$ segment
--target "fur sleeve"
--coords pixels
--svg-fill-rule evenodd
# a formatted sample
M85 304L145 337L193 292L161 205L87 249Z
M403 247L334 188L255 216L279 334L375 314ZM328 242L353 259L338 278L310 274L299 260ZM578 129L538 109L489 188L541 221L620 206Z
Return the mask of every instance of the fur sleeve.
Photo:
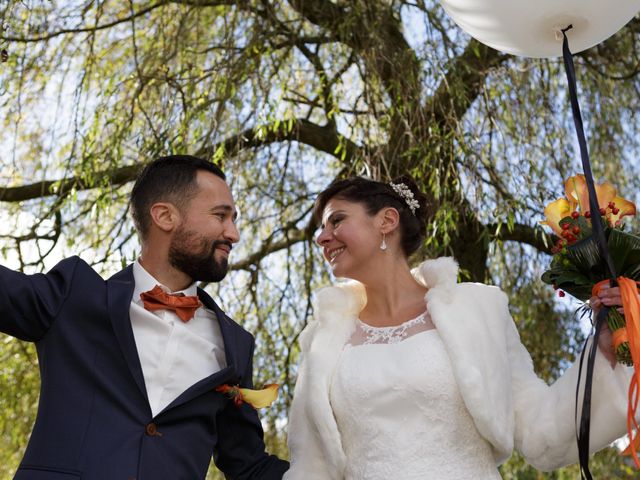
M511 369L511 380L515 419L515 446L525 457L529 463L540 470L547 471L578 461L574 414L578 367L577 362L567 369L550 387L534 373L532 360L528 352L522 344L514 323L508 311L505 295L501 307L501 314L505 321L507 346ZM626 429L626 413L627 391L631 370L619 364L613 370L602 354L598 352L595 363L592 400L590 444L592 453L599 450L624 434Z
M284 475L283 480L327 480L331 478L328 467L328 463L324 459L322 446L320 437L312 428L313 423L309 417L307 410L310 393L309 380L309 363L306 358L314 336L315 331L318 327L318 322L314 321L308 325L302 333L300 339L300 343L302 351L292 404L289 412L288 433L288 444L291 462L289 470Z

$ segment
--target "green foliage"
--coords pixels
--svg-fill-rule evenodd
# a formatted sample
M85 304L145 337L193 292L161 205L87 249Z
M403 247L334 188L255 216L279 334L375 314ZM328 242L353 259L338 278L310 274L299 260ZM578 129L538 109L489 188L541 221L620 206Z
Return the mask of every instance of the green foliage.
M628 458L622 457L616 449L611 447L603 450L592 456L589 467L593 477L602 480L629 480L637 478L637 472L630 462ZM574 465L548 473L539 471L528 465L521 455L515 453L508 462L500 467L500 472L504 480L573 480L581 477L578 466Z
M0 418L0 478L5 479L13 478L18 464L22 457L31 428L35 419L39 386L39 373L35 357L35 349L32 344L26 343L4 335L0 335L0 410L2 414Z

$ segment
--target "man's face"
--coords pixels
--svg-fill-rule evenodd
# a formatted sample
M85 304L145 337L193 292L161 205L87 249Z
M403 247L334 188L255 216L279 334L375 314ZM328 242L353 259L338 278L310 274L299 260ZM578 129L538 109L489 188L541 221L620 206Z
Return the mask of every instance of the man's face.
M228 269L228 258L233 244L239 241L239 234L235 224L237 213L231 192L224 180L210 172L202 170L197 172L198 192L181 212L181 223L174 232L169 251L169 261L173 267L185 273L195 281L218 282L224 278Z

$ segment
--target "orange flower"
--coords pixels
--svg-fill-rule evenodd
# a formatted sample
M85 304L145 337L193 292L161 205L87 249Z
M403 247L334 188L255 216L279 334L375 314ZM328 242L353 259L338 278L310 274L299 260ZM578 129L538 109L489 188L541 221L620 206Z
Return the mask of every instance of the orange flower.
M562 229L560 226L560 220L570 215L575 209L576 205L571 203L565 199L561 198L547 205L544 212L547 221L541 221L540 224L549 226L557 235L562 235Z
M606 215L610 225L615 226L617 222L619 222L622 217L627 216L634 216L636 213L636 207L634 203L627 200L621 197L615 197L613 201L615 208L610 210L612 211ZM616 212L615 214L612 212Z
M227 384L217 386L215 390L224 394L233 400L237 407L244 403L246 403L257 409L269 406L276 400L278 393L279 385L275 384L267 384L263 389L257 390L245 388L241 388L238 386L231 386Z
M565 198L558 199L548 204L544 212L546 220L539 223L549 226L558 236L562 235L562 229L559 222L577 210L583 214L590 212L589 197L585 175L579 174L568 179L565 183ZM616 189L609 181L595 186L596 193L599 209L604 211L609 225L613 227L618 226L621 218L628 215L635 215L636 211L635 204L617 195ZM600 211L594 214L600 216Z
M565 183L565 194L569 200L577 204L583 214L590 210L589 203L589 195L585 175L579 174L568 179ZM607 182L599 185L594 185L599 208L606 208L611 201L616 197L616 189L611 183Z

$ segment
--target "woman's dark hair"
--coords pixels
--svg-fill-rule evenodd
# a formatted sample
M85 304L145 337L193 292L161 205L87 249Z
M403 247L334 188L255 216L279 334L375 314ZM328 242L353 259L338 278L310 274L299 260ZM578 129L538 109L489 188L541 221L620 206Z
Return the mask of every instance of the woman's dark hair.
M400 217L401 248L407 257L416 252L423 243L426 235L427 205L425 194L419 190L414 180L409 176L401 176L388 183L384 183L359 177L354 177L335 181L319 194L315 202L313 213L316 221L320 221L327 203L333 198L362 204L369 215L374 215L384 208L392 207L398 210ZM403 184L413 193L413 199L418 203L413 213L406 199L392 188L391 184L398 185Z
M202 170L211 172L226 181L225 174L217 165L197 157L186 155L172 155L159 158L146 165L137 179L132 190L130 202L131 214L138 233L143 240L146 236L150 226L150 207L155 203L163 201L173 203L178 209L183 210L191 199L196 195L198 191L196 177L197 171Z

